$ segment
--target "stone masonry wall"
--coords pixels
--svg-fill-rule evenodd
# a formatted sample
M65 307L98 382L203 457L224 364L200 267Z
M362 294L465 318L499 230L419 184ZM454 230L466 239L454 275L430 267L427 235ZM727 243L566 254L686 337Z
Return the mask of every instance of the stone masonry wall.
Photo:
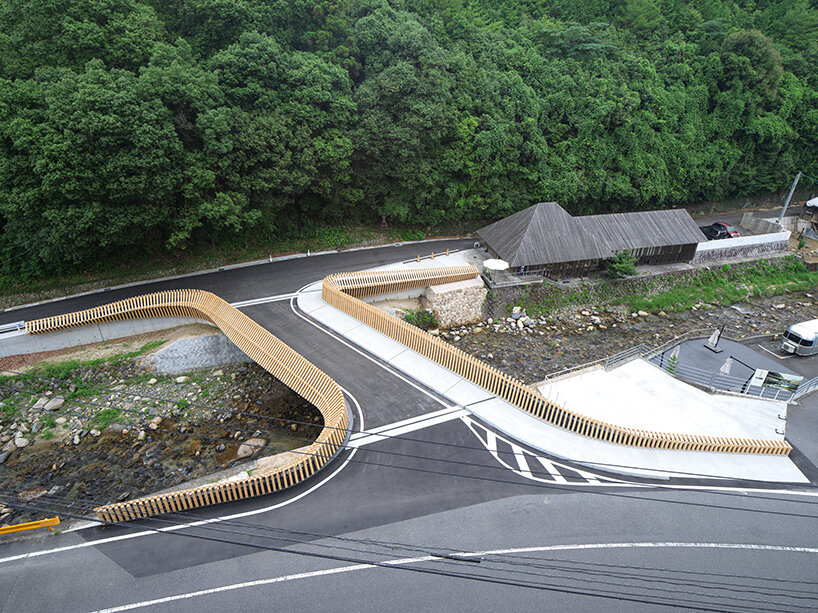
M144 359L143 365L160 374L176 374L193 370L202 370L231 364L251 362L252 360L245 354L223 334L212 335L179 339Z
M481 321L483 304L488 293L481 279L477 278L468 280L428 287L425 292L422 301L425 307L432 310L442 328L449 328Z

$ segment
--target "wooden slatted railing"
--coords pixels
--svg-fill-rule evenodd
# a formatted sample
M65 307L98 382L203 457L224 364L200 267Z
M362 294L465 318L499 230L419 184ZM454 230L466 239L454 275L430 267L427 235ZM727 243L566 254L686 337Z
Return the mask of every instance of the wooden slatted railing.
M252 497L288 488L308 478L322 468L343 446L349 427L349 417L341 389L330 377L244 314L212 293L196 290L171 290L137 297L78 312L26 322L26 329L29 334L38 334L105 321L166 316L199 318L213 323L247 355L290 388L319 409L324 419L324 427L316 440L295 459L284 466L231 482L213 484L106 505L95 509L100 519L107 522L117 522Z
M475 278L480 272L472 266L379 271L330 275L323 280L322 297L327 303L494 394L525 411L551 424L578 434L606 442L630 446L677 450L788 455L792 448L785 440L751 439L657 432L618 426L576 413L546 399L517 380L438 338L358 299L364 297L424 286Z

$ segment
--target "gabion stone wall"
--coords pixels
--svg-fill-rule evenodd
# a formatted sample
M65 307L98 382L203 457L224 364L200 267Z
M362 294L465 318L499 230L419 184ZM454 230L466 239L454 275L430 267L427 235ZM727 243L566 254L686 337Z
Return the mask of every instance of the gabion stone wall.
M426 290L422 299L424 307L432 310L442 328L449 328L481 321L483 304L488 293L482 280L478 278L439 285L429 286Z

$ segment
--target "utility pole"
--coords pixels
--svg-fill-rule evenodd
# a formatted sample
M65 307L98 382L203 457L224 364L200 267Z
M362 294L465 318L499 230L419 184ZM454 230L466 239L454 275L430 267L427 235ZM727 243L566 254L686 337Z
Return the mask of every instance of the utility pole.
M802 174L800 171L797 174L789 192L787 199L778 220L778 225L782 225L783 219L793 194Z

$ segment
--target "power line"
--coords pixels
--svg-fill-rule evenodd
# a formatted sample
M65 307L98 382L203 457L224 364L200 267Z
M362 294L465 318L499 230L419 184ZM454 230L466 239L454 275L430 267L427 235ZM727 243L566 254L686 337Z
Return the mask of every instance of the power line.
M547 483L509 480L482 475L474 475L398 465L359 459L349 458L349 462L385 468L391 468L444 476L474 479L505 484L512 484L576 492L573 487ZM641 496L630 495L617 492L604 492L593 490L588 493L641 500L738 511L753 512L775 515L816 519L815 516L800 513L759 509L752 509L688 501L677 501ZM439 458L381 450L370 450L378 453L406 458L472 467L506 471L503 467L493 464L489 465L457 460ZM729 492L711 491L712 494L746 499L750 498L768 501L773 499L764 496L740 494ZM185 432L178 435L186 437L223 442L227 441L234 445L235 441L228 439L208 437ZM651 489L676 490L671 486L664 486L660 484L650 484ZM316 456L319 454L290 449L290 453L308 456ZM797 500L789 502L814 505L818 502ZM268 446L252 445L261 448L277 449ZM641 484L633 484L637 487Z
M348 461L365 465L453 477L466 478L506 484L512 484L575 492L573 487L547 483L535 483L527 480L515 481L480 475L474 475L398 465L359 459L349 458ZM754 512L773 515L816 519L816 516L800 513L762 509L752 509L698 502L669 500L644 496L631 495L618 492L592 490L587 493L646 501L661 502L691 506L748 512ZM447 464L457 464L477 468L486 468L498 470L506 470L495 465L487 465L449 459L445 459L381 450L369 450L378 453ZM711 491L710 493L723 496L738 497L742 499L751 498L770 501L771 498L763 496L738 494L729 492ZM178 435L200 439L209 439L222 442L227 441L234 444L232 440L195 435L185 432ZM676 490L671 486L664 486L660 484L650 484L651 489ZM319 454L296 450L290 450L291 453L309 456ZM818 504L818 502L797 500L789 502L801 504ZM637 487L641 484L633 484Z
M262 419L315 427L315 423L262 415L240 411L233 409L223 409L201 403L194 403L188 402L188 406L209 411L227 412L234 415L244 416L256 419ZM406 441L471 450L483 451L484 447L479 447L454 443L444 443L427 441L402 435L395 436L379 433L372 433L367 436L376 436L386 439L397 438ZM109 394L124 394L177 404L179 400L170 400L161 396L154 396L114 390L97 386L93 386L83 383L82 386ZM646 472L667 472L660 469L647 468L628 465L594 462L594 466L603 466L611 468L634 469L642 470ZM672 471L676 474L691 478L702 477L734 481L736 477L678 471ZM54 383L66 383L57 378L33 375L12 371L7 371L19 375L28 376L36 379L50 381ZM311 439L284 434L276 436L280 438L286 438L313 443ZM508 455L515 456L514 452L497 450L497 455ZM75 399L72 401L91 406L101 406L85 401L80 401ZM325 423L324 428L346 431L346 429L327 425ZM42 392L31 392L19 389L23 393L34 395ZM123 411L141 413L135 410L119 409ZM804 501L803 504L818 504L818 502L814 503ZM393 452L377 451L381 453L390 453L400 455ZM420 419L415 423L421 423L424 419ZM424 459L436 460L428 457ZM434 419L433 416L426 419Z
M653 592L659 591L676 594L690 594L689 590L684 591L652 587L651 592L654 600L647 600L642 594L618 591L594 591L582 590L575 587L551 583L539 583L532 580L522 581L493 576L422 568L405 565L398 565L389 561L383 562L352 558L336 554L309 552L251 542L239 541L200 534L179 533L183 536L298 555L403 570L517 587L521 587L572 594L615 599L641 603L666 605L668 600L671 605L695 610L724 611L737 609L718 609L710 602L664 596L656 596ZM771 605L780 603L755 599L748 599L695 592L692 594L713 599L753 602L760 602ZM467 562L467 558L460 559L429 554L424 558L430 558L439 563L451 565L452 561ZM598 583L620 587L622 583L614 583L598 580L582 578L583 583ZM539 573L517 570L517 574L541 577ZM745 606L745 610L772 610L769 606L762 608ZM247 536L246 533L218 529L216 531ZM789 608L815 608L789 604ZM157 532L164 531L148 526L147 530ZM641 586L628 585L629 588L641 589ZM790 595L779 594L786 598L794 598ZM356 553L374 553L357 550ZM40 508L41 513L51 511ZM74 515L80 519L87 518ZM282 540L280 536L275 539ZM255 537L259 535L249 535Z
M607 564L578 563L600 567L604 570L568 568L564 566L543 565L543 561L565 564L565 560L505 555L511 561L503 564L528 566L561 572L570 572L577 571L604 576L612 576L626 578L635 578L642 581L667 583L672 585L689 584L691 580L669 577L657 577L647 578L624 572L623 569L693 575L722 576L731 578L757 581L794 582L790 580L782 580L731 574L707 573L645 567L636 567ZM227 525L286 534L336 540L347 543L371 545L392 550L399 549L427 555L438 555L427 545L399 543L366 539L357 539L333 535L250 524L246 522L228 520L220 521L218 525ZM818 599L816 593L789 588L790 595L780 590L774 592L755 589L748 585L695 579L692 581L706 589L718 589L777 596L782 595L796 599L804 599L805 597L792 594L804 594L809 599ZM180 512L175 515L206 521L205 517L189 512ZM277 536L263 538L273 538L302 544L307 541ZM160 518L159 521L184 525L171 519ZM246 531L241 532L227 531L246 536L257 536ZM451 549L442 557L450 557L458 553ZM795 581L795 582L814 586L815 582ZM341 549L359 551L345 547ZM519 563L513 560L523 560Z

